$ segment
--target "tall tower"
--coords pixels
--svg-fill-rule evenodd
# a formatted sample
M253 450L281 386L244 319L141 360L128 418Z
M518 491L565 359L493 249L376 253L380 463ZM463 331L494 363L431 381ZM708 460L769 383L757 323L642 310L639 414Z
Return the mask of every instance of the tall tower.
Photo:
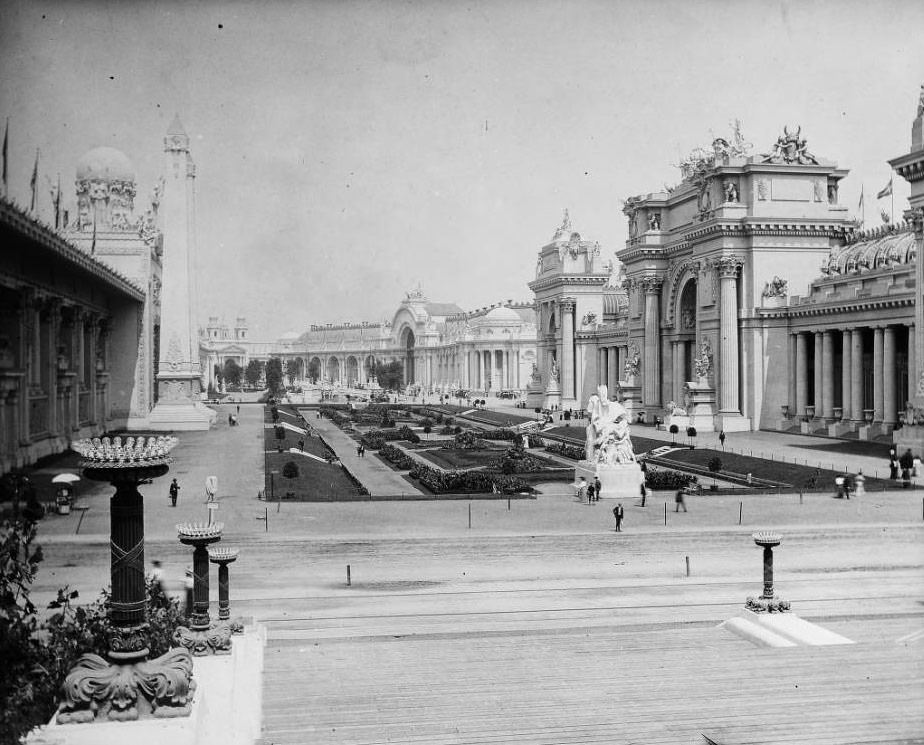
M164 140L165 154L164 190L162 202L164 252L161 309L160 342L157 379L158 400L150 416L151 428L156 431L208 429L216 414L201 403L201 380L195 307L196 287L195 167L189 151L189 139L177 115L170 126Z

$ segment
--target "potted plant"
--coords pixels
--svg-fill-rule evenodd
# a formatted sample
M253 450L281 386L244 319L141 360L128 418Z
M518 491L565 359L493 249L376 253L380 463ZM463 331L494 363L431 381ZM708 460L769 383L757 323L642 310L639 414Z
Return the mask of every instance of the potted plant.
M679 427L675 424L671 424L669 428L669 432L671 433L672 437L672 445L676 444L675 443L675 438L679 431Z
M690 437L689 448L694 450L693 439L697 436L697 432L694 426L689 426L686 431L689 439Z

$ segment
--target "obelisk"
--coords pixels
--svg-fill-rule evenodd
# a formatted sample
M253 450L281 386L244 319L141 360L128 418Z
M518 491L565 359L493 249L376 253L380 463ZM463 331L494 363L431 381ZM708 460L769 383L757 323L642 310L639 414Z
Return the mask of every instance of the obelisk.
M201 402L202 387L197 334L195 330L196 317L195 300L196 257L195 190L195 167L189 151L189 138L176 115L164 139L165 153L164 187L161 205L163 217L163 258L159 354L156 383L159 398L150 415L151 430L159 431L194 430L208 429L216 414Z

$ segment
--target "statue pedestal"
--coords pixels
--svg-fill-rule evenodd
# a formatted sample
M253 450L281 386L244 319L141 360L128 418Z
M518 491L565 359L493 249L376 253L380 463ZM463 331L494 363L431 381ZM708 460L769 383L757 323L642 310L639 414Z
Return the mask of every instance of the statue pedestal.
M618 381L618 389L621 396L621 402L628 413L630 422L634 422L636 417L635 414L643 409L641 401L641 387L638 383L636 376L630 376L626 380Z
M707 378L701 378L697 381L687 382L684 387L684 395L687 413L685 417L681 416L671 416L668 426L675 423L683 434L689 426L695 427L698 432L710 432L715 431L715 413L716 391Z
M584 476L590 484L596 476L600 479L602 488L600 496L605 499L630 500L634 501L640 499L640 487L644 479L639 463L616 464L612 465L600 464L581 459L575 468L575 477Z
M906 449L910 449L914 455L924 455L924 425L908 425L906 424L892 433L894 443L898 452L903 453Z
M545 393L541 381L532 381L527 385L526 402L527 407L532 409L544 407L545 397Z
M542 406L542 408L550 409L561 408L562 402L562 394L559 382L553 379L549 384L545 391Z

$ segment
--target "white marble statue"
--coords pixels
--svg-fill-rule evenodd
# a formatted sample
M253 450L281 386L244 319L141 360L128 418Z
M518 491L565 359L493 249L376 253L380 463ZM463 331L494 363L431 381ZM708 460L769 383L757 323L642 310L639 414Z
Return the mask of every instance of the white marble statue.
M595 394L590 397L587 407L590 420L586 430L587 434L585 459L600 465L616 465L636 462L629 435L629 419L627 410L618 402L609 399L607 385L599 385Z

